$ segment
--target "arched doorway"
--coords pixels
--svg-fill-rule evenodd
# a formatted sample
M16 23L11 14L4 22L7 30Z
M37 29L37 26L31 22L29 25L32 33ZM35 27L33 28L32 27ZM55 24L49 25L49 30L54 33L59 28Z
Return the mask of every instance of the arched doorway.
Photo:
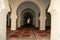
M18 6L17 11L17 15L18 19L17 17L17 23L18 27L20 27L24 24L23 23L21 20L23 19L21 17L22 11L26 10L25 11L27 10L25 9L33 11L33 13L31 12L34 16L35 15L33 19L34 19L33 24L35 27L39 27L39 22L38 24L39 20L39 16L38 16L40 12L40 10L38 6L33 2L28 1L24 1L26 2L23 2ZM19 22L20 22L20 23L19 24Z
M22 17L24 21L23 21L25 25L31 24L32 26L33 22L33 15L29 12L27 12L23 14L23 17ZM28 21L29 19L29 23Z
M35 23L34 19L35 21L36 19L37 14L36 16L35 13L32 9L26 8L28 9L24 9L21 14L21 21L22 25L27 24L28 21L31 21L28 23L35 26L34 23L35 25L34 21Z

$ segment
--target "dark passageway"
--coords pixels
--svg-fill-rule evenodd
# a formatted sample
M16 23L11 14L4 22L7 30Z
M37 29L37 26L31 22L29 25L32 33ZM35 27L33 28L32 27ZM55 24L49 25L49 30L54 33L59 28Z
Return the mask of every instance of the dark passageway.
M27 12L23 15L24 19L24 23L25 25L29 24L32 25L33 21L33 15L29 12Z

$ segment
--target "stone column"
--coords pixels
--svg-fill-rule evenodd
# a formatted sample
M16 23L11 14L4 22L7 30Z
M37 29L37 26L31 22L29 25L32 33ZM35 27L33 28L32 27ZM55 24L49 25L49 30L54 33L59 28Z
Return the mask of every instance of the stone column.
M41 11L40 18L40 30L45 30L45 25L46 17L45 13L46 15L45 11Z
M8 1L6 0L0 0L0 40L6 40L6 21L7 13L11 10L9 8ZM6 8L6 6L7 6L7 7Z
M51 13L51 40L60 40L60 0L51 0L51 4L48 11L49 12Z
M40 27L37 25L39 24L38 21L39 18L38 17L39 14L36 14L36 19L35 17L36 21L36 28Z
M55 10L56 11L51 12L51 40L60 40L60 30L59 32L60 28L60 12L59 12Z
M16 12L15 10L12 10L11 17L11 30L16 30L16 21L17 17Z
M5 10L2 10L0 13L0 40L6 40L6 21L7 13L9 13Z
M20 27L20 16L19 14L17 21L18 19L18 27Z

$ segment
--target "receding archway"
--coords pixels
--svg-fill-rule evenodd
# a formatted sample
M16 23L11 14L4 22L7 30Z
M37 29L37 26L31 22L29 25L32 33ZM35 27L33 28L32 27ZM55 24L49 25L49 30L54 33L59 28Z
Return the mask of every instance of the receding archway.
M33 17L32 13L28 12L26 12L26 14L25 12L23 16L24 22L24 24L27 25L32 25L33 23Z
M34 20L36 20L36 16L37 16L33 10L28 8L26 9L24 9L21 14L21 21L22 25L26 24L28 19L29 21L30 19L30 24L35 26L34 23L35 25L34 21L35 22ZM38 19L37 18L37 20L38 20Z
M36 17L33 19L37 18L38 19L34 20L33 24L34 25L37 27L39 27L38 23L39 24L38 22L40 21L38 20L40 16L37 15L39 15L40 11L40 7L39 9L38 5L36 5L36 3L28 1L24 1L26 2L23 2L18 6L17 11L17 15L18 19L17 17L17 23L18 27L22 26L23 24L21 21L22 18L21 17L22 11L29 8L30 9L32 9L35 13L36 14L32 13L33 14L38 16L34 16ZM20 23L19 24L19 22L20 22Z

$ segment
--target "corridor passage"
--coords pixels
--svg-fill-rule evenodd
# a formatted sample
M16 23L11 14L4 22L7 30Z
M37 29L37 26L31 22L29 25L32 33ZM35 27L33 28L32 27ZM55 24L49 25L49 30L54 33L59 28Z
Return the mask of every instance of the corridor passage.
M9 27L7 29L7 40L49 40L50 38L50 31L48 30L43 31L39 31L39 29L34 27L35 26L29 25L23 25L23 26L14 31L11 31Z

